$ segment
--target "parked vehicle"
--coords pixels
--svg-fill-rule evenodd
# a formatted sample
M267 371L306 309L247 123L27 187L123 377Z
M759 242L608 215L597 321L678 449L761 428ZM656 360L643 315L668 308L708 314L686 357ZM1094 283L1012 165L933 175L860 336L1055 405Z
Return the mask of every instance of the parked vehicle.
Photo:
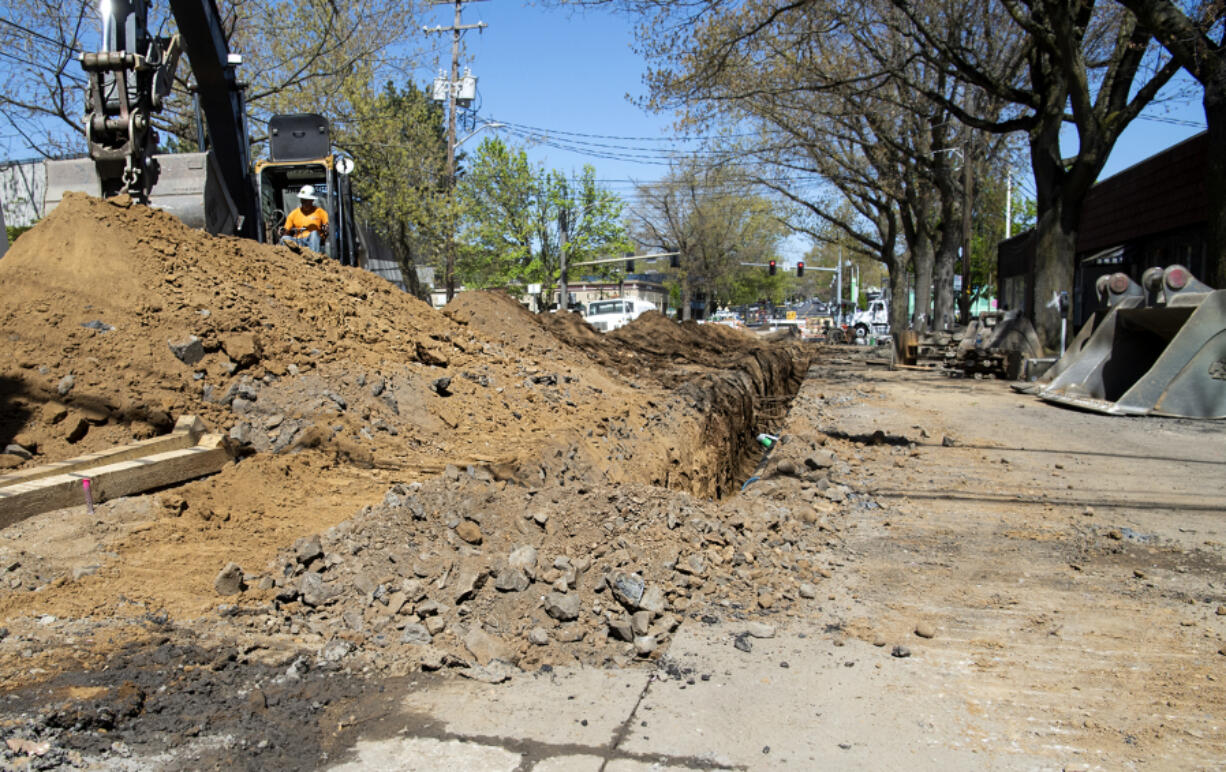
M888 302L882 297L869 300L868 307L864 310L854 312L848 324L857 338L867 338L870 334L881 335L887 335L890 331Z
M654 304L646 300L624 298L620 299L593 301L587 305L586 321L595 329L601 331L611 331L626 325L647 311L658 310Z

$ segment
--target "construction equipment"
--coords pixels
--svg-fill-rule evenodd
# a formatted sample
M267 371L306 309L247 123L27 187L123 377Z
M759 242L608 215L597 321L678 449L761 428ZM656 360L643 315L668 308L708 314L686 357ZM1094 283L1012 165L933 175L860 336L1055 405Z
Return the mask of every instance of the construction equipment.
M1123 273L1102 277L1096 286L1101 306L1074 339L1064 354L1040 381L1026 389L1051 402L1109 414L1154 415L1201 418L1226 418L1226 289L1216 291L1196 279L1184 266L1174 265L1164 269L1156 267L1145 270L1139 286Z
M103 197L124 193L178 215L184 222L207 231L256 237L259 217L251 171L243 85L237 80L235 69L242 58L230 53L215 0L169 0L180 32L169 39L151 36L147 30L148 0L104 0L100 8L103 24L102 51L83 54L80 61L89 78L86 124L90 160L46 162L47 187L44 212L53 209L67 191L80 191ZM180 52L188 55L196 79L202 153L154 154L158 138L152 122L170 92Z
M306 185L311 185L323 200L323 207L329 215L329 231L323 252L346 265L358 265L358 240L354 217L349 174L353 168L352 159L334 154L331 143L329 122L322 116L317 114L275 115L269 122L269 158L255 163L255 174L262 227L259 236L261 241L275 243L281 238L280 230L288 213L298 205L296 192Z

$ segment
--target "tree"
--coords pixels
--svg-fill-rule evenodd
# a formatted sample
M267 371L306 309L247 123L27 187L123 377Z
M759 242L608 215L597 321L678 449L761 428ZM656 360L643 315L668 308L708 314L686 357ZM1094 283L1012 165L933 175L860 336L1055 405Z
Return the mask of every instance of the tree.
M1202 101L1208 129L1208 162L1205 170L1208 199L1207 241L1209 261L1214 267L1214 276L1204 277L1218 288L1226 288L1226 47L1226 26L1222 23L1226 9L1221 2L1187 2L1182 4L1169 0L1119 0L1150 29L1176 62L1204 87Z
M1035 323L1041 339L1051 346L1059 338L1060 312L1046 304L1049 296L1072 287L1077 234L1082 204L1120 134L1177 71L1178 65L1157 55L1152 33L1121 7L1088 0L1004 0L986 5L978 0L893 0L914 36L928 59L956 74L961 81L1010 104L1005 116L981 114L907 77L907 68L895 67L897 75L971 127L996 133L1027 132L1039 208L1036 238ZM1020 80L1003 73L993 52L1002 29L1019 29L1024 32L1025 78ZM1077 130L1078 148L1072 159L1063 157L1059 135L1067 121Z
M710 299L731 298L743 294L745 268L765 274L764 266L774 255L785 230L778 214L780 205L750 192L750 181L725 169L692 162L673 166L661 182L638 186L638 202L632 212L632 230L635 240L649 249L679 253L679 268L672 274L679 288L679 300L683 319L691 318L691 299L700 290Z
M441 108L426 91L410 83L402 90L389 80L381 90L370 89L368 75L362 72L345 84L345 96L349 104L348 117L338 128L335 145L355 158L356 173L352 176L356 208L360 216L394 249L409 291L420 298L426 294L417 282L415 264L441 265L442 250L448 236L445 225L453 219L448 209L452 201L448 193L449 181L445 173L446 145Z
M461 224L460 240L461 254L457 264L457 275L469 287L506 287L519 284L540 283L543 297L548 299L561 275L562 240L565 232L567 261L572 263L620 254L630 246L621 220L623 203L619 197L596 184L594 168L589 165L579 175L569 177L561 172L530 164L524 149L512 147L494 137L483 141L459 183L458 202Z

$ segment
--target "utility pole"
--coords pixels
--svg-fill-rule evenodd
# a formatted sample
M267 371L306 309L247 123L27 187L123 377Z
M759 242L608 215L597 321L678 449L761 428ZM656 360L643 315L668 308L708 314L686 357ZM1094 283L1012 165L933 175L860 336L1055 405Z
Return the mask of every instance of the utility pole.
M560 274L559 299L559 311L568 310L567 261L567 252L569 232L568 210L564 205L559 212ZM567 195L566 200L569 200Z
M425 33L437 33L450 32L452 36L450 74L447 91L448 121L446 167L445 172L449 188L449 200L451 204L448 212L449 222L445 269L446 300L450 303L455 293L455 281L454 276L456 248L455 196L456 174L457 91L459 84L459 66L460 40L464 31L475 29L480 30L489 26L483 22L467 25L462 24L462 7L464 0L440 0L434 5L454 5L454 21L451 27L422 28Z

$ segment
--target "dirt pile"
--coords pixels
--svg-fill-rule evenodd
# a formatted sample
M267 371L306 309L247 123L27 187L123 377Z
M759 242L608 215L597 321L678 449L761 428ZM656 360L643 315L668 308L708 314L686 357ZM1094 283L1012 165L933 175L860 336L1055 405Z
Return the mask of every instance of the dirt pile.
M637 400L598 369L574 367L547 347L509 339L505 345L478 337L371 274L342 267L313 255L236 239L217 238L186 228L175 218L144 207L72 195L40 225L21 237L0 265L0 321L11 355L0 367L6 399L0 437L36 450L34 461L79 454L166 430L171 417L192 412L258 450L322 444L358 461L396 468L427 466L438 455L507 459L522 449L521 442L578 413L603 407L591 394L610 394L631 407Z
M450 464L495 491L470 500L467 488L447 489L445 530L386 530L386 548L409 553L455 535L459 521L478 523L484 505L505 512L489 539L509 551L525 505L540 490L560 490L591 513L553 507L553 523L576 522L537 548L576 559L608 536L606 504L623 495L609 485L658 485L701 497L725 496L754 466L757 399L789 394L803 375L806 358L798 349L764 345L721 328L674 324L658 315L646 316L618 337L597 335L564 314L538 317L499 293L464 293L442 315L372 275L301 252L192 231L170 216L129 202L70 196L0 260L0 329L13 355L0 363L0 448L12 441L33 454L11 463L26 465L69 457L164 431L173 417L191 412L230 436L245 455L221 474L148 497L109 503L92 519L82 509L23 523L0 534L0 617L140 619L152 613L186 624L223 605L260 608L285 592L284 575L267 570L279 551L310 534L326 534L362 509L361 518L399 523L399 509L378 508L389 488L429 483ZM246 571L247 590L236 598L218 597L213 581L229 562ZM653 554L658 556L698 537L693 531L665 529ZM520 601L472 607L497 616L522 614ZM270 629L312 633L278 614ZM358 553L332 545L350 567ZM642 377L615 365L632 360ZM634 511L646 524L660 513Z
M357 665L393 672L444 667L485 668L495 659L527 669L560 664L625 664L637 657L658 656L685 616L778 614L800 597L813 597L824 570L814 559L824 549L826 518L857 493L830 476L833 454L797 440L790 454L803 460L772 463L746 499L721 504L641 484L592 488L554 485L530 489L497 481L486 473L449 467L444 475L421 484L394 486L381 502L321 535L300 539L253 582L252 594L271 598L264 617L252 626L270 636L265 645L275 649L278 634L313 648L325 662L357 655ZM786 503L771 498L783 483L800 491ZM473 670L469 676L501 678L498 672Z

